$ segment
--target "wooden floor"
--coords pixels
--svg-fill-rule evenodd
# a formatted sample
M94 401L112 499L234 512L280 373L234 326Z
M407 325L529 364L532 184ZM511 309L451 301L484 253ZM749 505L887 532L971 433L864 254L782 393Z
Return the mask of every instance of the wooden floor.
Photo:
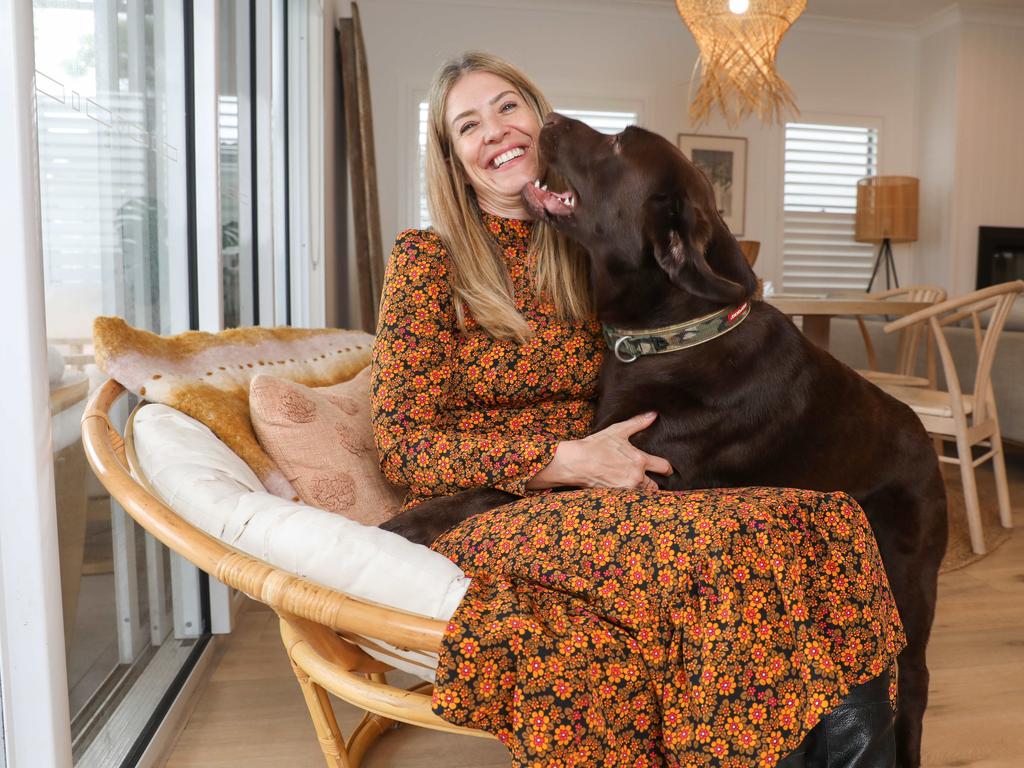
M937 620L929 652L931 671L931 701L925 722L924 764L929 768L1021 768L1024 764L1024 530L1018 529L1006 543L981 561L941 577ZM225 650L167 764L172 768L321 768L324 764L315 735L278 636L276 618L264 607L253 603L242 616L239 629L225 642ZM507 753L494 741L447 735L403 726L383 738L366 759L365 768L463 767L486 768L509 765ZM1024 484L1018 475L1011 490L1018 525L1024 526ZM337 702L335 707L342 731L348 733L358 718L353 707Z

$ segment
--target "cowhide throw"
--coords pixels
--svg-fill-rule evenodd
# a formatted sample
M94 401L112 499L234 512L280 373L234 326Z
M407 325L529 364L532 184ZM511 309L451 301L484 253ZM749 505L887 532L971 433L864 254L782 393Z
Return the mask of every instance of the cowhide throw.
M97 364L102 370L138 396L174 407L205 424L252 468L269 492L285 498L296 498L295 490L257 441L249 415L249 385L252 378L263 372L314 387L326 386L348 380L368 364L373 337L365 332L329 329L269 328L254 327L226 330L218 333L188 332L173 336L161 336L131 327L118 317L97 317L92 329Z

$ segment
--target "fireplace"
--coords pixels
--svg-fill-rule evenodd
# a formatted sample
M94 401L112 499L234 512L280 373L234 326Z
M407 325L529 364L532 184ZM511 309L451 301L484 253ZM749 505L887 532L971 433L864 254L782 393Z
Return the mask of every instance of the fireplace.
M979 230L976 288L980 288L1017 279L1024 279L1024 228L981 226Z

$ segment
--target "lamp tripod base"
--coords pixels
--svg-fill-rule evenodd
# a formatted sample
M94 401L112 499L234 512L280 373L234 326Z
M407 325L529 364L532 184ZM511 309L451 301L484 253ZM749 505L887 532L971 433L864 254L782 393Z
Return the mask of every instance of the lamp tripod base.
M885 272L885 280L886 290L892 288L894 283L896 288L900 288L897 275L891 245L891 239L885 238L881 244L874 265L871 277L867 286L867 292L871 292L873 284L881 266Z

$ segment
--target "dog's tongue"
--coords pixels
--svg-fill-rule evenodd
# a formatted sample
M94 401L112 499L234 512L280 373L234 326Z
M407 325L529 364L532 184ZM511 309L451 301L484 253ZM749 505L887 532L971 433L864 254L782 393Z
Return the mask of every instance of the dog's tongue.
M537 209L542 209L553 216L565 216L573 210L567 205L555 194L549 191L536 187L531 183L525 185L522 193L528 204L532 203Z

